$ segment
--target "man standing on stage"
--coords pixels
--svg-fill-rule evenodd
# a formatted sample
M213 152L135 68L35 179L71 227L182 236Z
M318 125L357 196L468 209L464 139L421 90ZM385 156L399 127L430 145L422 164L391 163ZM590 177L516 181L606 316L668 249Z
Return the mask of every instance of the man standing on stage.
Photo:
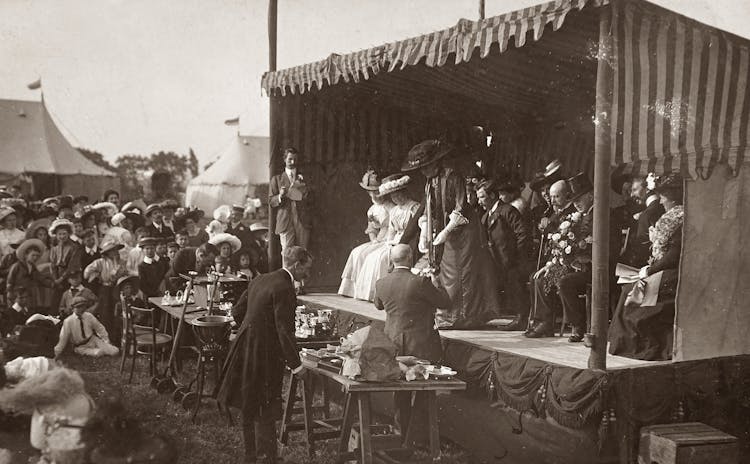
M505 186L496 186L495 181L487 181L480 183L477 192L478 202L486 212L481 219L481 236L495 264L498 286L498 290L504 290L506 311L515 314L514 320L502 329L507 331L525 330L527 325L529 308L528 296L522 287L522 281L528 278L521 270L523 265L528 261L532 245L532 237L527 224L520 212L509 203L505 203L499 198L498 191Z
M293 374L300 373L302 367L294 335L296 299L294 282L308 278L312 264L312 257L303 247L289 246L282 252L283 268L257 277L250 283L247 292L247 308L235 341L232 345L223 368L217 396L220 404L241 409L246 463L254 463L263 456L262 462L277 463L276 431L275 422L281 418L282 398L282 385L285 365L292 369Z
M295 148L287 148L284 153L285 171L272 177L269 188L269 203L275 212L276 216L276 222L275 233L280 236L282 251L294 245L308 248L309 236L312 223L310 212L310 188L303 177L298 171L297 167L300 155Z

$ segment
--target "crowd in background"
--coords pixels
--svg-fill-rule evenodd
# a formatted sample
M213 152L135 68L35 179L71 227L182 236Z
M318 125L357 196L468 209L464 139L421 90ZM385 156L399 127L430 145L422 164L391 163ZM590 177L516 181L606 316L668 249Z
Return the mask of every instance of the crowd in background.
M122 334L123 305L134 301L145 305L149 297L163 296L166 291L176 292L183 284L180 275L193 271L204 272L211 268L223 273L250 279L267 270L267 227L264 221L242 205L221 205L209 218L202 210L183 207L173 199L147 205L143 200L123 202L115 190L106 191L99 202L92 202L88 197L63 195L31 203L22 197L18 188L0 189L0 332L3 337L18 335L19 328L31 324L51 325L60 330L60 340L54 354L70 347L80 354L98 355L116 354Z

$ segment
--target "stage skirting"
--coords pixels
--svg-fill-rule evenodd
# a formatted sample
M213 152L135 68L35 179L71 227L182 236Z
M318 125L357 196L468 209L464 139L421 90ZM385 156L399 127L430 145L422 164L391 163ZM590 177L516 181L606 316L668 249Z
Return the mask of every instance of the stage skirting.
M703 422L738 437L740 441L742 462L750 457L750 356L726 357L686 362L646 362L608 355L608 370L604 372L587 369L588 349L580 344L569 344L566 338L527 339L519 332L476 331L441 331L445 364L454 368L469 386L467 392L439 395L441 435L471 451L480 462L539 463L555 463L636 462L639 428L649 424L694 421ZM386 316L369 303L329 294L299 296L300 303L315 309L333 309L339 333L346 334L367 324L382 325Z

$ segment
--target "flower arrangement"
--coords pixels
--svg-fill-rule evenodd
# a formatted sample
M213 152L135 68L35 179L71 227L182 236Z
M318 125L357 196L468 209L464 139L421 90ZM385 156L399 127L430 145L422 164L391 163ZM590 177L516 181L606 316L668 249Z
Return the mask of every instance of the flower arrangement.
M548 292L553 286L557 285L563 276L580 268L582 255L589 257L593 240L590 230L585 230L582 213L576 211L567 215L559 225L557 230L547 235L550 260L545 264L548 269L545 282L545 288Z

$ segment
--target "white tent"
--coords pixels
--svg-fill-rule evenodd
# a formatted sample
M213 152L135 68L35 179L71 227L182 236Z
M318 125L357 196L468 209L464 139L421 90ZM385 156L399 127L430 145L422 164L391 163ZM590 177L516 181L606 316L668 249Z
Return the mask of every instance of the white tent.
M256 190L259 185L269 184L269 163L270 141L269 137L247 136L237 135L231 144L208 169L194 178L187 184L185 201L187 205L199 207L209 214L213 209L222 204L244 204L247 195L253 197L257 196Z

